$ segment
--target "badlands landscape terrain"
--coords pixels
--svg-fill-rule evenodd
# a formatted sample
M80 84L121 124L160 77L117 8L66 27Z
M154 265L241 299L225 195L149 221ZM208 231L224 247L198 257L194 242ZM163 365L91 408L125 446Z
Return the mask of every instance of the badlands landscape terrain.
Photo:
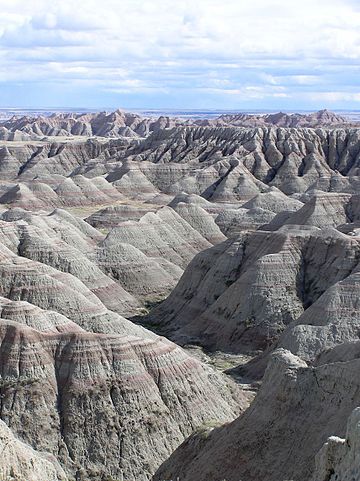
M14 116L0 121L0 480L20 481L358 481L360 475L360 124L326 110L310 114L225 114L212 119L152 118L119 110L111 113L55 113L49 116Z

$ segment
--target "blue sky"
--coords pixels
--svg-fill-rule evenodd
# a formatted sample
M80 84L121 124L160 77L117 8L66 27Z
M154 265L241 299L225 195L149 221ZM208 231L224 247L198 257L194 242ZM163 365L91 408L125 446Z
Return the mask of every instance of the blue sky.
M360 109L360 0L187 0L54 0L0 1L0 107L44 107L131 108L268 109Z

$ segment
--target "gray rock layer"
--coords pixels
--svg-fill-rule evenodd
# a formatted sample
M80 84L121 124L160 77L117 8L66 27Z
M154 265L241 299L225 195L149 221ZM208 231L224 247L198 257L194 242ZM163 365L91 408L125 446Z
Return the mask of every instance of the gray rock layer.
M242 479L249 481L279 481L311 479L315 472L321 473L321 467L315 467L315 456L330 435L337 432L339 436L345 435L347 419L353 409L360 403L358 377L359 361L357 357L345 362L332 362L315 367L308 367L305 362L287 351L279 350L274 353L265 375L260 391L251 405L240 417L231 423L219 428L211 428L194 435L187 439L160 468L153 478L156 481L167 481L178 478L184 481L238 481ZM318 480L341 479L347 478L320 478ZM360 347L357 345L356 352L358 357ZM359 469L355 462L351 468ZM351 452L355 453L356 444ZM348 461L344 460L344 468Z

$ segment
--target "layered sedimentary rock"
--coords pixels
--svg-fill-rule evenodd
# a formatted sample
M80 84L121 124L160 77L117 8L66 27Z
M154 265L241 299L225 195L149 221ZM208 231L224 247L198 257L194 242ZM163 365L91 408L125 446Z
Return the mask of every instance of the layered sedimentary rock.
M290 114L281 112L272 114L261 114L257 115L251 114L225 114L213 120L196 121L197 125L228 126L254 127L271 125L281 127L295 128L304 127L310 127L314 128L319 127L328 127L345 126L351 124L348 120L342 116L325 109L320 111L308 114L302 114L296 113ZM354 122L354 126L358 123Z
M104 275L97 267L97 244L105 237L85 222L59 210L47 215L34 214L18 209L3 212L0 233L1 240L0 329L1 400L0 416L22 440L41 451L46 450L56 455L70 477L81 479L98 479L107 476L127 479L146 480L179 443L199 425L212 419L229 420L239 408L247 406L247 399L243 395L236 401L226 381L212 370L204 367L175 345L132 323L114 312L117 305L131 301L132 297L110 278ZM184 228L184 221L173 212L185 234L192 232L191 227ZM140 266L144 270L146 256L127 243L128 248L141 253ZM164 275L168 272L164 258ZM130 270L136 265L131 258Z
M35 117L23 116L25 117L18 117L14 116L10 119L2 122L3 132L2 138L4 138L12 132L17 132L33 138L40 138L44 136L84 136L89 137L93 136L106 137L145 137L149 132L168 127L181 123L181 121L167 117L162 116L157 119L145 118L135 114L118 110L110 113L106 112L82 114L54 114L48 117L43 116Z
M76 142L63 142L59 141L53 142L17 142L13 144L9 141L0 147L0 151L1 167L8 178L15 178L19 176L22 180L28 180L40 175L40 176L47 175L51 176L62 175L68 175L75 169L94 159L105 161L112 151L112 144L116 145L116 150L121 151L124 145L122 141L114 141L102 142L95 139L83 140ZM7 165L7 169L3 168Z
M44 310L26 301L13 301L6 298L0 297L0 318L4 320L10 320L23 325L28 326L40 332L55 333L62 333L67 332L71 333L85 332L77 323L71 320L55 311Z
M163 257L152 257L145 254L130 243L125 243L119 238L98 247L97 253L97 263L102 270L110 277L126 287L129 292L138 299L148 302L158 301L164 298L173 289L184 271L177 265L168 260ZM133 310L133 315L137 312Z
M359 186L358 163L360 143L358 129L269 128L213 127L178 126L170 129L162 129L155 131L142 140L121 139L107 140L90 139L73 142L24 142L16 143L6 142L0 149L0 168L3 178L9 182L8 186L2 185L0 191L2 203L22 202L36 208L50 206L98 204L109 205L126 197L143 201L159 200L163 195L174 196L181 193L200 196L211 203L216 211L217 203L248 203L244 209L261 209L278 213L286 201L276 189L269 192L269 186L275 187L287 195L316 189L322 191L356 193ZM290 199L286 210L294 210L297 200Z
M14 215L13 211L7 211L2 215L6 222L0 222L0 239L13 253L52 267L62 272L70 274L81 282L109 309L125 315L134 313L139 306L137 300L126 291L126 286L118 284L104 274L96 264L96 240L100 240L103 236L97 231L81 220L77 220L69 214L63 215L60 210L48 215L34 215L18 210Z
M280 339L279 344L306 360L314 360L320 354L328 349L340 344L359 339L360 325L359 310L360 276L359 268L357 267L356 272L348 276L343 280L334 284L330 287L284 332Z
M315 465L315 455L330 435L344 436L347 417L360 401L357 375L359 359L360 229L359 193L360 130L347 125L341 117L325 111L312 115L223 116L214 120L188 122L164 118L146 119L119 111L111 114L57 115L47 118L13 118L0 128L0 276L0 415L17 437L39 452L48 451L60 461L69 479L85 480L116 479L146 481L166 459L155 480L226 481L299 481L350 476L357 445L327 444ZM129 321L152 309L142 321L182 344L195 343L243 360L258 356L232 371L243 384L242 374L259 378L268 366L260 391L251 407L228 425L213 427L232 420L248 405L247 384L242 395L229 378L200 363L173 343ZM40 463L49 479L60 474L50 457L43 466L34 451L19 458L13 448L14 466L4 465L18 476L27 476L28 462ZM212 353L195 354L212 364ZM169 294L167 300L151 308Z
M264 189L264 183L278 188L286 194L305 191L310 188L320 188L319 182L324 181L324 190L341 191L341 182L329 184L326 180L335 175L339 180L343 179L347 187L347 192L355 191L358 177L359 129L334 129L330 130L316 129L256 128L252 129L238 128L209 128L177 127L179 128L154 133L142 142L130 148L129 154L133 160L165 164L178 163L187 165L189 173L172 185L172 191L200 194L206 197L232 198L245 199L253 191L255 196ZM201 171L189 168L200 165Z
M165 297L177 283L182 273L183 269L198 252L212 244L200 234L202 225L197 218L196 225L199 230L195 229L171 208L165 207L154 213L150 212L143 216L137 221L129 221L120 223L109 232L104 241L100 243L97 252L97 263L104 272L117 281L138 298L153 301ZM204 212L204 218L212 228L207 234L214 242L223 238L212 219L207 218L208 213Z
M355 303L358 290L356 284L360 247L359 240L332 229L304 228L293 226L286 226L273 233L260 230L254 233L245 233L235 239L227 241L197 255L189 265L179 283L167 299L151 313L149 320L161 324L165 332L182 342L195 341L212 348L244 352L265 348L272 344L286 327L298 322L324 326L323 337L326 330L333 333L333 344L341 341L341 334L336 335L333 330L337 319L341 331L342 313L349 308L351 294ZM351 320L348 325L353 334L343 332L343 338L351 339L357 328L356 314L351 328ZM354 282L353 290L349 290L345 300L342 295ZM334 291L341 288L343 282L344 287L335 298ZM328 317L319 314L328 308ZM343 320L351 319L352 312ZM304 327L310 331L316 327ZM323 348L327 345L324 339ZM301 325L297 332L301 333Z
M268 225L266 229L273 230L285 224L302 225L311 225L322 228L322 227L331 226L337 227L343 224L359 222L360 218L359 201L359 196L342 193L332 193L314 192L301 208L292 213L289 209L285 209L276 216Z
M159 337L143 333L142 337L112 334L104 335L78 331L55 333L51 330L40 331L16 321L2 319L0 325L1 348L0 352L1 366L1 417L19 437L40 451L45 450L55 454L71 478L84 479L101 479L107 476L117 479L146 480L179 443L199 425L213 419L228 421L238 409L248 404L245 395L235 400L221 375L203 366L175 345Z
M54 456L47 453L41 453L36 451L29 446L17 439L3 421L0 420L0 475L2 480L7 481L24 481L25 479L29 481L67 481L67 477Z
M178 214L172 209L168 207L164 207L155 213L149 212L138 221L132 221L124 222L115 228L111 230L101 245L106 248L118 243L125 243L130 244L140 250L149 257L159 258L163 258L180 267L184 268L196 253L212 245L205 238Z
M181 217L185 220L198 232L207 240L212 244L216 244L221 242L226 239L225 235L221 232L212 215L207 212L207 211L198 205L194 204L182 203L177 203L174 209Z
M222 210L218 215L215 220L216 223L224 234L229 238L233 238L239 236L243 231L256 230L264 226L270 225L276 214L274 212L260 208L251 208L247 209L242 207L236 209L232 208Z
M39 179L26 182L17 183L6 192L0 199L0 203L8 206L21 208L29 210L48 210L59 207L63 207L95 205L107 204L124 199L120 192L110 184L103 177L88 179L82 176L77 176L70 178L63 178L52 187Z
M121 223L128 220L139 220L142 216L148 212L157 210L148 205L130 203L126 204L112 205L96 212L87 217L86 220L89 224L97 228L110 228L115 227Z
M217 481L221 479L236 481L243 479L250 481L278 481L311 479L315 471L315 456L330 435L334 433L340 436L345 436L347 419L351 411L360 404L358 375L359 363L357 346L357 356L344 362L331 362L313 367L308 367L304 361L284 350L278 350L273 354L258 395L244 414L230 424L217 428L210 428L192 436L185 441L160 468L153 479L165 481L178 478L184 481ZM327 477L312 478L316 481L348 478L330 477L336 473L347 475L346 468L359 469L353 459L349 458L342 464L333 466ZM347 452L355 453L356 445L352 448L345 447L342 454L346 456ZM318 467L317 474L324 474Z
M299 200L293 199L287 196L276 188L270 188L267 192L261 193L257 195L247 202L240 207L247 209L261 209L272 212L276 214L280 213L284 211L296 212L303 207L303 203Z
M112 112L89 113L85 114L65 113L55 113L50 116L40 116L36 117L26 116L14 116L0 123L0 140L26 140L32 138L40 138L44 136L82 136L89 137L93 136L106 137L145 137L151 132L182 125L216 126L220 127L227 126L253 127L274 126L291 128L306 127L331 127L352 125L350 121L343 117L327 110L323 110L309 114L289 114L280 112L275 114L258 115L240 114L226 114L214 119L186 120L162 116L155 118L142 117L137 114L117 110Z

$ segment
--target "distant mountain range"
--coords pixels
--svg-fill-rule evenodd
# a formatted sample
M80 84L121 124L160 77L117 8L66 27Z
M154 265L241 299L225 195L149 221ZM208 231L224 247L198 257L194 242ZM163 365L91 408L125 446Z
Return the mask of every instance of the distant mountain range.
M172 128L182 125L193 126L226 127L265 127L272 126L276 127L293 128L303 127L314 128L355 127L360 126L360 122L353 121L331 111L323 110L313 113L301 113L249 114L244 113L232 114L224 114L214 118L188 119L173 116L145 117L135 113L127 112L120 110L109 113L105 112L91 113L54 113L49 116L45 115L32 116L28 115L22 116L15 115L8 119L0 122L0 140L38 140L44 137L55 136L67 137L71 136L98 137L116 138L121 137L147 137L150 133L167 128Z

